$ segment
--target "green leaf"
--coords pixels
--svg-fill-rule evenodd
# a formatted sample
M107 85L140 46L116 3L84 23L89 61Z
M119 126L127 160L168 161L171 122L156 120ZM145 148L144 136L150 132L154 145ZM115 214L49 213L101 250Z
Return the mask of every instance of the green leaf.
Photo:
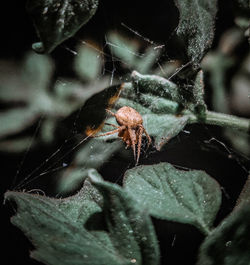
M60 100L67 103L68 104L77 103L81 105L82 106L90 97L99 92L103 90L103 87L107 86L108 82L106 79L103 79L102 82L97 82L99 83L92 82L89 84L84 85L80 82L79 81L62 79L58 80L54 86L55 96L57 100ZM76 110L75 106L74 109Z
M178 104L182 104L184 99L181 94L179 90L179 87L174 83L162 77L154 75L143 75L137 72L138 71L133 71L131 75L132 82L135 89L142 93L151 93L155 95L160 96L178 103Z
M73 163L79 166L85 166L91 168L96 168L102 164L109 158L112 153L118 150L121 146L118 140L112 143L107 143L99 144L101 143L97 139L93 139L87 143L83 148L78 151L73 161Z
M213 109L216 111L224 113L229 113L228 104L228 99L227 101L228 96L227 91L227 84L225 78L227 72L233 65L234 61L231 56L228 56L227 54L220 52L222 51L219 51L215 52L210 52L204 59L203 64L203 68L210 73L210 81L212 88L213 92L212 95L212 99ZM228 40L225 44L225 46L228 45Z
M54 65L50 57L49 56L36 54L35 52L30 52L26 55L22 68L22 78L26 81L33 91L35 91L34 93L39 93L36 91L40 90L49 90L49 85L51 81L51 78L54 72Z
M133 67L136 63L137 57L140 57L140 54L138 52L139 47L137 43L129 41L128 39L113 32L109 32L107 36L107 43L110 47L112 54L119 58L124 63L130 67Z
M54 136L56 131L56 127L57 123L56 120L55 120L51 118L47 118L42 124L40 130L41 139L46 143L52 143L53 139L54 141Z
M149 47L145 52L145 53L142 58L138 58L135 65L134 69L141 73L147 73L151 72L153 66L156 62L160 55L160 50L153 47Z
M52 60L48 57L44 55L42 56L37 54L33 52L28 52L25 57L23 62L20 66L16 64L12 65L5 64L0 66L1 69L0 74L0 96L1 100L9 102L16 102L26 104L30 104L35 98L39 98L39 94L44 92L48 90L54 70L54 66Z
M158 151L160 151L164 144L165 145L172 138L179 134L179 132L183 130L188 121L188 116L179 116L181 117L165 114L167 115L151 114L144 114L143 118L147 132L152 136L154 136L155 142L155 146Z
M158 247L152 224L148 214L140 210L134 202L123 189L114 184L105 183L96 172L92 170L89 174L91 182L102 192L100 194L87 178L82 189L76 195L63 199L56 199L28 193L10 191L5 194L5 199L15 201L17 205L17 214L11 219L13 224L20 228L33 243L36 249L31 254L32 257L46 264L53 265L76 265L85 264L108 265L150 264L158 264Z
M88 170L92 168L93 169L99 169L115 152L121 148L121 141L115 141L111 143L107 143L105 142L101 143L96 139L91 139L88 143L83 146L76 154L71 166L66 169L62 174L59 179L57 185L57 191L61 193L66 193L75 189L81 184L88 174Z
M205 234L209 234L211 230L212 225L221 203L221 192L218 183L206 174L205 172L196 170L185 171L176 169L171 165L166 162L150 166L140 166L127 171L124 178L124 184L125 188L136 200L140 204L142 208L148 210L151 215L161 219L194 225Z
M54 199L43 196L20 192L8 192L4 195L6 199L15 201L17 205L17 214L11 219L12 223L21 229L25 234L32 241L36 248L31 254L32 257L46 264L56 265L75 264L84 264L84 260L96 260L96 264L106 264L101 261L110 259L110 264L115 264L112 254L103 245L93 234L85 229L84 225L87 219L93 214L102 211L99 205L101 198L99 194L92 186L89 182L85 182L85 184L81 191L75 196L64 199ZM97 250L100 255L95 255Z
M17 153L24 152L29 148L30 148L36 144L37 144L37 140L31 137L27 137L23 136L25 137L19 137L3 140L1 140L0 145L0 151L4 152L13 153Z
M250 13L250 9L249 4L247 1L243 0L235 0L238 2L239 6L246 10L247 11L249 11Z
M201 69L196 75L194 79L193 84L187 87L183 86L183 87L178 86L169 80L159 76L153 75L142 75L135 71L133 71L132 75L132 79L133 85L138 92L151 93L155 95L161 96L172 101L179 104L179 109L176 108L174 113L180 112L180 107L182 107L189 110L193 113L197 115L201 118L205 116L205 113L207 109L206 105L204 101L204 87L203 72Z
M144 54L140 53L140 47L138 43L118 34L113 32L109 32L107 36L108 44L113 55L119 59L123 64L123 66L129 69L136 70L143 74L152 72L152 68L160 54L160 50L153 47L149 47Z
M96 50L92 48L86 46L80 45L82 46L79 46L77 54L79 55L75 57L74 64L74 68L79 77L88 82L95 80L101 72L102 64L102 58L100 57L100 53Z
M0 130L0 138L17 133L18 133L30 126L37 120L39 116L38 112L29 108L23 108L25 107L21 108L16 108L0 113L0 125L1 123Z
M179 0L175 0L175 3L180 13L178 29L177 30L177 34L184 42L186 47L188 59L192 62L194 69L198 69L200 62L208 48L210 48L213 40L214 32L215 17L217 10L217 0L189 0L185 1Z
M250 265L250 206L249 201L248 203L243 203L239 208L226 218L222 222L204 241L200 248L198 261L196 265L236 265Z
M95 14L98 4L98 0L74 0L76 1L68 0L29 0L27 3L27 10L33 19L34 25L40 38L42 43L37 44L32 47L38 52L50 52L57 46L65 40L73 36L83 25L87 23L90 18Z
M140 205L136 204L135 202L129 194L117 185L112 184L108 182L104 182L99 178L92 176L91 180L93 184L101 193L104 199L104 213L106 218L107 226L110 232L110 237L115 248L119 250L120 254L130 260L131 263L150 265L150 264L155 265L159 264L159 251L156 237L152 223L147 211L141 209Z

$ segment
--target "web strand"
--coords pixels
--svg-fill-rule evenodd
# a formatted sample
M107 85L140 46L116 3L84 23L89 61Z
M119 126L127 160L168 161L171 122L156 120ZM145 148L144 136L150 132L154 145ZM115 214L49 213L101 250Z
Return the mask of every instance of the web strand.
M25 178L14 188L16 189L20 189L24 186L29 184L31 182L44 175L49 173L49 172L55 171L61 169L65 167L65 165L62 166L57 168L57 169L52 169L53 167L60 162L71 153L79 146L90 137L93 135L91 133L90 135L81 140L81 141L72 148L61 157L57 160L50 166L43 171L43 172L38 175L34 177L32 176L37 172L62 150L63 146L71 139L66 139L60 148L59 148L50 156L46 159L36 168Z

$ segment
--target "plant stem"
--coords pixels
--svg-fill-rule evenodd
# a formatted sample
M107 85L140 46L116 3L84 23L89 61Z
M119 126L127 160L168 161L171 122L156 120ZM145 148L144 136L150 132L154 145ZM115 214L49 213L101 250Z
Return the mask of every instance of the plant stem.
M238 130L240 130L249 134L250 134L250 120L245 118L241 118L236 116L227 114L219 113L211 111L207 111L206 113L206 117L204 121L200 121L195 115L191 115L190 118L190 123L201 123L201 122L205 124L221 126L222 127L226 127Z

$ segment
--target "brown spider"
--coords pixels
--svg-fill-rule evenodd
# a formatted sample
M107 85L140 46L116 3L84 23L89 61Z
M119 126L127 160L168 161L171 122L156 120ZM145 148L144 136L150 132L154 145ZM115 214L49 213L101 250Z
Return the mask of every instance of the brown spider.
M152 141L150 137L143 126L143 120L141 115L134 109L130 107L126 106L125 106L121 108L115 113L114 113L109 110L107 110L108 113L115 117L117 122L120 126L119 126L112 124L107 124L116 128L118 128L114 130L100 135L94 136L97 137L109 135L116 133L118 133L118 136L122 138L122 139L127 145L127 147L132 146L134 157L136 160L136 164L137 166L139 160L141 148L142 136L144 132L148 140L148 146L150 145ZM137 146L137 156L136 153L136 144Z

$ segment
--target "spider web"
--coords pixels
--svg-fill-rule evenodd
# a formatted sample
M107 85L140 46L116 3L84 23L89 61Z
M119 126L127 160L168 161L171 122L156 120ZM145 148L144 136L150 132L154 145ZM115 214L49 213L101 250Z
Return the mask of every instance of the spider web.
M143 61L148 55L147 51L150 49L154 57L153 61L144 72L156 73L167 78L172 78L187 66L180 61L172 58L167 54L168 48L168 43L177 31L174 27L166 42L162 43L149 37L142 33L135 27L121 21L117 31L117 24L103 35L104 43L100 44L78 37L74 37L75 45L66 44L61 47L64 51L66 55L70 54L73 60L79 57L79 53L80 49L86 47L96 53L101 59L103 63L99 72L95 79L102 83L105 78L106 86L112 86L127 80L132 71L135 70L135 65L121 56L117 56L117 51L131 56L135 62ZM147 150L145 140L142 145L140 164L151 164L166 161L170 162L177 167L187 170L191 168L204 169L210 171L212 175L214 171L209 168L209 163L205 163L205 159L210 159L214 163L214 167L218 169L220 165L211 159L213 156L220 157L223 161L227 160L224 165L230 169L229 163L234 163L233 169L237 168L242 173L247 174L249 169L248 164L250 159L233 148L229 141L223 135L220 129L206 126L188 126L176 137L167 144L163 151L159 152L153 146ZM90 140L90 136L81 135L76 128L81 123L76 114L74 122L69 129L70 136L60 140L59 145L55 147L43 156L36 166L28 166L29 162L29 154L33 152L32 149L42 124L43 117L40 118L29 143L18 164L11 189L18 190L22 190L27 189L36 192L49 193L46 187L51 184L55 190L58 181L65 173L69 176L75 165L73 158ZM125 150L125 145L121 141L117 141L118 149L114 148L115 151L109 155L98 168L104 177L117 183L121 183L122 177L126 170L134 166L135 162L133 156L132 150ZM226 189L222 188L226 198L230 199L230 196ZM120 39L118 43L112 40L109 36ZM63 195L57 191L52 191L57 196ZM82 162L81 166L84 171L86 163ZM64 83L64 79L58 78L59 82ZM39 187L41 181L45 183ZM80 106L78 113L82 110ZM205 156L200 159L200 155Z

